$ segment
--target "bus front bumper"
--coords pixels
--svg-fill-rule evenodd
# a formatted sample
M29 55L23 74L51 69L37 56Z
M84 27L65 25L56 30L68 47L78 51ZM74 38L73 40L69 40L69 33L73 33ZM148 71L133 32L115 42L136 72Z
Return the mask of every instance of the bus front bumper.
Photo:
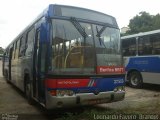
M117 92L112 91L108 92L101 92L97 95L96 95L93 93L80 93L73 96L62 96L64 97L51 96L47 91L46 94L46 108L48 109L63 108L79 106L86 105L91 105L96 104L107 103L111 102L120 101L124 99L125 95L125 91Z

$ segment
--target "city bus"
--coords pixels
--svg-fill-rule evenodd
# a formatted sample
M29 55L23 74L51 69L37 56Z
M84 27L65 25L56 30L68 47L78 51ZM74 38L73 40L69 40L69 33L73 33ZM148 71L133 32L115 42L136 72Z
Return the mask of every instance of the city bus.
M140 88L142 87L143 83L158 84L160 84L160 42L160 30L152 30L154 31L145 32L132 35L125 36L121 37L122 47L122 51L124 59L124 63L126 68L126 80L129 84L129 85L133 87Z
M24 92L30 105L31 104L36 101L48 109L52 109L96 104L112 102L123 100L125 95L125 71L123 66L121 50L119 29L115 18L109 15L96 11L78 7L51 4L28 26L11 42L5 50L3 61L3 74L7 81L8 82L14 85Z

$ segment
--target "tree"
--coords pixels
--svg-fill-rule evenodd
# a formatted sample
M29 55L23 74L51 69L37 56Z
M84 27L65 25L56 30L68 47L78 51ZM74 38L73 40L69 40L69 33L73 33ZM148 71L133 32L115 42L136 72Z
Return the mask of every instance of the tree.
M1 46L0 48L0 54L3 54L4 52L4 50Z
M126 34L134 34L136 33L149 31L153 30L160 29L160 14L158 14L154 16L149 14L150 13L144 12L140 12L139 15L137 15L131 19L129 25L128 25L130 29Z
M155 15L157 16L153 16L153 28L158 29L160 29L160 14Z

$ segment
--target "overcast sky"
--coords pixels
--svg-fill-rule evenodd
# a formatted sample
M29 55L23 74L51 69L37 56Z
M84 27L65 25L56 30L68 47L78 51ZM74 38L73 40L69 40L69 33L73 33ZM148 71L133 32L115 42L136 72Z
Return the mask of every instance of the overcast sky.
M34 20L36 16L42 12L49 4L59 4L75 6L82 7L95 10L98 11L114 16L117 20L119 27L120 28L121 28L128 25L129 24L129 20L139 13L139 12L144 11L148 12L152 15L154 15L158 13L160 13L160 0L0 0L0 47L1 47L5 48L18 34L20 32L33 20Z

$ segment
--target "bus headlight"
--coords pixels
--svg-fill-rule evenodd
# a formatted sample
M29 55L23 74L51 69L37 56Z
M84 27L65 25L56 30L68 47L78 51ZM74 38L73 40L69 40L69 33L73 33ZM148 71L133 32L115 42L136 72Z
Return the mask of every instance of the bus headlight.
M72 96L76 94L71 90L57 90L56 93L57 96Z
M120 92L125 91L125 87L123 86L119 86L115 88L114 91L115 92Z

